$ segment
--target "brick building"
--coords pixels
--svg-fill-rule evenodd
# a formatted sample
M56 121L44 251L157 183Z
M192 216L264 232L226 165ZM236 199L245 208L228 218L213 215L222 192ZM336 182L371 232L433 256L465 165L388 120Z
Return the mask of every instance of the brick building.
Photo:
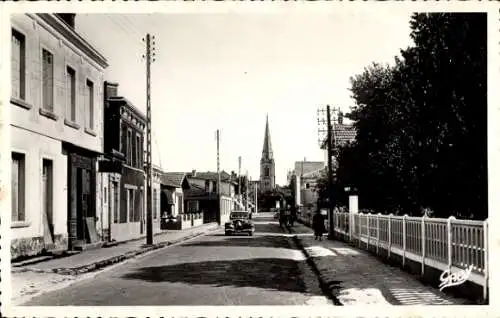
M109 188L109 212L110 218L107 223L111 231L108 235L108 239L120 241L146 236L145 211L146 204L145 195L144 146L144 131L146 124L146 117L124 97L118 96L118 84L105 81L104 85L105 89L104 102L105 106L104 111L104 152L107 159L101 163L102 178Z

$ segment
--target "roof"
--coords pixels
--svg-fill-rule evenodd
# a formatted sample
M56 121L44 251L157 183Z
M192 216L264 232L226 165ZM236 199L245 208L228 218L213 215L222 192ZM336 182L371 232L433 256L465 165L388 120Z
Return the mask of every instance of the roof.
M332 138L333 146L336 147L345 145L345 144L350 142L354 142L356 137L356 130L354 126L353 125L341 124L336 123L333 125ZM324 149L326 146L326 139L327 141L326 137L324 141L321 148Z
M126 98L122 96L112 96L107 99L107 101L112 102L119 102L120 106L124 105L137 116L143 121L143 124L146 124L147 119L145 115Z
M217 172L196 172L193 176L193 172L188 172L190 173L186 173L186 177L190 179L196 179L209 180L216 181L218 180L218 176ZM231 180L231 175L225 171L221 171L221 182L228 182L232 181L234 184L237 180Z
M42 13L38 13L34 14L25 14L31 17L37 16L47 23L67 40L70 42L101 67L105 69L109 66L107 61L105 57L95 48L90 44L77 32L76 32L75 28L71 27L61 19L56 14Z
M186 177L186 174L182 172L164 172L161 177L161 183L164 185L172 187L181 188L186 188L186 189L190 188L190 185Z
M322 169L325 167L325 163L322 161L296 161L294 170L297 175L305 175Z

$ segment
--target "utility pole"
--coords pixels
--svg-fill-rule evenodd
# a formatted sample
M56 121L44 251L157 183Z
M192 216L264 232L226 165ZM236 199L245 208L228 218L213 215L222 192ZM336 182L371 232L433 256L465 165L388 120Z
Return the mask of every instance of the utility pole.
M333 182L332 159L333 154L332 143L332 131L331 118L330 107L331 106L327 105L327 140L328 146L327 144L328 154L328 183L329 205L328 203L329 211L329 235L332 240L334 237L333 202Z
M249 190L248 185L248 171L246 171L246 183L245 200L245 210L248 211L248 194Z
M241 187L241 156L239 156L238 159L239 164L238 173L238 191L237 196L238 200L242 200L242 198L240 198L241 192L242 194Z
M222 207L221 202L222 204L221 191L221 184L220 165L219 149L220 139L220 134L218 128L216 133L217 143L217 173L218 177L217 184L217 191L219 207L218 223L221 224L222 216Z
M149 33L143 39L146 43L146 95L147 118L146 133L146 161L145 165L146 175L146 186L145 193L147 197L146 230L146 245L153 245L153 231L152 212L153 192L152 188L153 178L152 151L152 147L151 132L152 128L151 121L151 100L150 91L151 63L155 61L155 47L154 36L151 37Z
M255 194L254 192L255 198L255 213L258 213L258 210L257 206L258 208L257 193L257 184L255 181L254 186Z

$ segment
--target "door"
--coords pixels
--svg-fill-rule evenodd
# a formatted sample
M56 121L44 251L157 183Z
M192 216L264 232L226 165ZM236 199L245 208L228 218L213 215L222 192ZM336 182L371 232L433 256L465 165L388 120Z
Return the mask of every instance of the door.
M53 193L52 186L53 182L52 169L52 160L43 159L42 168L42 216L44 225L43 230L44 239L44 243L49 245L53 244L54 234L53 209Z

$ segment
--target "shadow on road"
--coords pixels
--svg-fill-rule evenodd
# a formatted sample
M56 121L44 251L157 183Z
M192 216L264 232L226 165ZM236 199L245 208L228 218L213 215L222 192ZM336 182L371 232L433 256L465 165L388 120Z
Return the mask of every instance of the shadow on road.
M196 263L184 263L180 264L140 268L135 271L124 275L123 279L130 279L141 280L149 282L165 282L210 285L218 287L226 286L243 287L252 287L292 292L305 293L307 292L304 282L301 277L301 270L302 266L307 266L304 261L297 261L289 259L269 258L261 258L257 259L208 261Z
M198 241L186 243L181 246L187 247L192 246L201 246L208 247L221 246L230 247L239 246L243 247L272 248L278 248L293 249L289 242L289 238L283 236L267 235L261 235L259 236L250 237L240 236L229 236L216 240ZM214 236L218 234L213 234Z

